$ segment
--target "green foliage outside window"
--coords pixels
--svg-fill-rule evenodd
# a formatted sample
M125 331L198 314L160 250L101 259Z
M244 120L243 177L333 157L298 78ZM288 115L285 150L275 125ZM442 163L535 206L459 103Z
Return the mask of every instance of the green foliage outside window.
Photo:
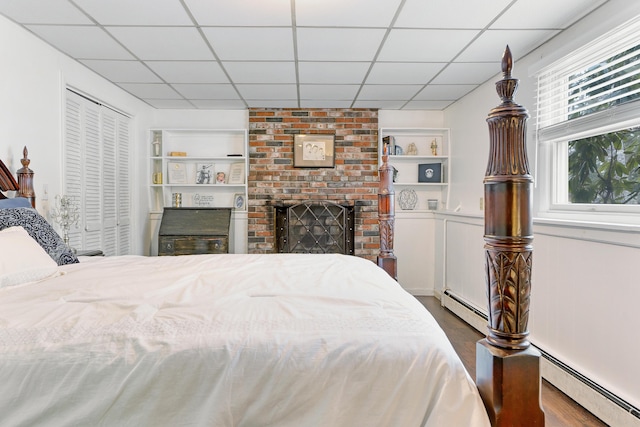
M569 195L571 203L608 204L640 204L640 127L614 132L569 142Z
M569 198L571 203L603 204L640 204L640 127L636 127L568 142L568 170ZM570 107L569 119L586 115L638 99L640 95L637 90L640 85L640 44L626 51L571 77L569 96L572 100Z

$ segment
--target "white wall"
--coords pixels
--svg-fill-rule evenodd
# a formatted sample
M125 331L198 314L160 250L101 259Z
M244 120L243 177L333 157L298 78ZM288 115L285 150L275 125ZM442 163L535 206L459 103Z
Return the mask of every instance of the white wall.
M535 218L534 223L534 251L532 281L532 304L529 328L532 342L635 406L640 407L640 368L634 358L640 351L640 341L636 339L640 325L637 307L640 295L635 264L640 257L640 232L637 227L606 228L580 223L547 221ZM489 111L500 103L493 84L501 78L498 67L496 77L447 109L444 116L444 125L451 128L455 147L452 154L451 187L451 206L461 205L459 214L441 216L448 219L445 230L438 233L446 235L446 268L436 275L445 279L443 285L486 311L484 271L480 269L484 263L482 213L479 202L484 190L482 182L488 156L489 136L486 118ZM611 0L591 15L531 54L514 64L513 76L521 81L514 100L532 111L535 107L534 99L535 81L531 73L613 27L640 13L640 2ZM535 153L532 134L533 124L529 122L528 145L530 164L535 168ZM539 195L536 190L534 205L535 211ZM503 54L496 51L498 59Z
M147 135L139 130L148 128L151 117L152 108L118 88L90 70L51 47L4 17L0 16L0 56L2 60L0 86L0 156L13 172L21 167L22 147L27 146L34 175L37 209L46 216L49 210L48 202L44 199L45 195L44 186L48 187L49 203L62 190L62 118L64 110L64 92L67 85L82 91L132 116L132 138L131 165L138 164L142 155L146 156L146 146L140 144ZM133 203L134 252L140 252L144 240L135 234L146 217L146 207ZM146 174L138 168L132 168L137 172L132 175L134 186L132 192L134 201L139 199L141 191L146 191Z

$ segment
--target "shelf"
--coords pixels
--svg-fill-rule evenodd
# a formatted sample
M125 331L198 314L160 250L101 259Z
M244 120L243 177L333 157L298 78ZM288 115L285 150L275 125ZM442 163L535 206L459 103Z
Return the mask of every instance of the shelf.
M378 159L381 163L384 148L387 142L389 150L401 153L388 156L388 162L395 169L396 205L396 212L435 212L427 208L430 200L437 200L439 208L446 210L449 196L450 168L449 158L451 148L450 133L448 128L381 128L379 132L379 140ZM400 192L403 192L403 204L414 204L414 209L400 209ZM424 178L427 171L432 174ZM418 182L423 180L437 182ZM434 163L433 167L425 166Z
M446 186L449 184L447 183L429 183L409 182L394 182L393 185L396 186L414 186L418 187L441 186Z

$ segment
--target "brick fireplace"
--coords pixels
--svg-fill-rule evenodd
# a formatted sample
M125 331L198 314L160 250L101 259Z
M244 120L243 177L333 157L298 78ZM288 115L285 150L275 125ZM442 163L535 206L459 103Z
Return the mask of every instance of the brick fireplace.
M248 248L250 253L274 253L277 248L275 232L275 207L311 200L326 201L355 206L354 254L375 261L379 248L379 239L377 213L378 168L377 161L377 145L378 111L374 109L257 109L249 109L249 143L250 149L248 187ZM293 166L293 143L295 134L335 135L335 168L297 168Z

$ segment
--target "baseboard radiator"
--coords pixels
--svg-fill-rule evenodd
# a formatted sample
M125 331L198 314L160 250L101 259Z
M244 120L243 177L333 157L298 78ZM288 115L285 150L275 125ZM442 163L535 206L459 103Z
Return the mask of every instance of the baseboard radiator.
M542 354L541 369L543 378L588 410L604 422L612 426L629 426L640 427L640 409L626 401L564 363L541 348L532 344ZM452 291L446 288L441 295L441 304L480 332L485 335L488 316L483 312L457 295Z

